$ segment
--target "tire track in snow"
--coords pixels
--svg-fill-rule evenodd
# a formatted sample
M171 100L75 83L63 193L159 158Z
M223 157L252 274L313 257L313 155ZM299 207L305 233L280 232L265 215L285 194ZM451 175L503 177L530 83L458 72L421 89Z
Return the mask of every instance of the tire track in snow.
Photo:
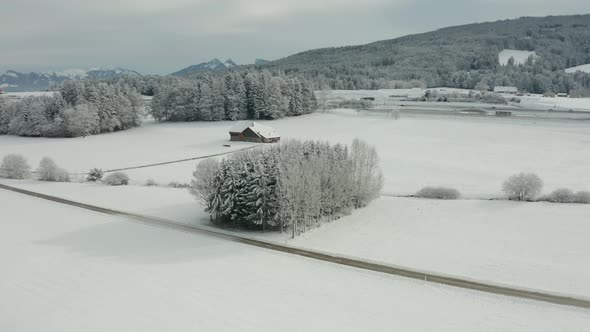
M189 233L197 234L271 250L356 268L419 280L426 282L505 296L587 309L590 309L590 299L516 287L485 282L431 272L427 272L418 270L329 253L295 247L238 235L223 231L194 226L180 224L170 220L91 205L62 198L0 184L1 189L58 203L110 215L126 217L144 224L163 227Z
M196 157L182 159L170 161L148 164L137 166L133 166L122 168L104 170L103 173L109 173L113 172L131 170L152 167L165 165L184 162L197 160L206 159L219 156L228 155L234 153L253 149L259 147L258 145L248 147L220 153L207 155ZM88 173L83 173L86 174Z

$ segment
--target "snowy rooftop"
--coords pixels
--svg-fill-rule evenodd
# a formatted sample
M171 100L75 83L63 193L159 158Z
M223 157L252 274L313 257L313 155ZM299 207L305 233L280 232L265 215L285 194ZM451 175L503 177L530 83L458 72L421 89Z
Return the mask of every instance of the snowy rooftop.
M277 133L275 129L268 126L263 125L254 121L250 121L246 122L241 122L235 125L230 129L229 133L240 133L249 128L256 133L261 136L267 138L271 138L280 137L278 133Z

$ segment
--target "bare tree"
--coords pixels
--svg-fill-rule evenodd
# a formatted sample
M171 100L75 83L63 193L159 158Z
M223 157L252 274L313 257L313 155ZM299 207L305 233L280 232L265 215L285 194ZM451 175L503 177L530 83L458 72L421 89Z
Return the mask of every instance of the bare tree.
M191 181L191 185L189 189L190 193L206 205L209 201L215 190L214 184L212 182L217 171L219 163L214 159L207 159L202 161L197 165L196 169L193 173L193 180Z
M543 183L539 176L535 174L531 173L519 173L508 178L503 184L503 192L507 195L509 199L521 201L526 200L532 200L539 195L543 187Z
M318 101L322 110L322 112L325 112L327 107L327 103L330 95L331 94L331 90L330 86L326 83L321 83L320 85L320 89L321 90L317 91L317 95Z
M1 165L0 166L0 177L3 177L13 179L26 179L31 177L31 169L25 158L23 156L15 154L9 154L4 157Z

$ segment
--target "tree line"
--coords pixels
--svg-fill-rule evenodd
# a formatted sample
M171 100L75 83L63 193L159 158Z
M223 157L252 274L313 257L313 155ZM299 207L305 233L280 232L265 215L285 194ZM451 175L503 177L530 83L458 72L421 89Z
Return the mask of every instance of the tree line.
M157 121L210 121L256 119L276 119L288 116L295 116L314 112L317 105L312 83L305 79L298 77L289 77L279 73L273 73L269 71L240 73L232 71L222 76L208 76L193 80L165 80L163 84L157 87L152 101L150 113Z
M78 81L74 80L64 82L52 96L30 96L11 103L0 97L0 134L41 137L77 137L128 129L140 125L144 107L140 95L132 88L125 84L112 84L91 80Z
M324 221L332 220L348 213L353 209L365 206L379 195L383 181L377 153L375 148L356 138L350 146L311 141L302 142L294 140L266 149L253 150L234 154L220 161L212 160L203 161L197 166L191 186L191 193L204 203L214 222L266 230L291 231L294 237Z

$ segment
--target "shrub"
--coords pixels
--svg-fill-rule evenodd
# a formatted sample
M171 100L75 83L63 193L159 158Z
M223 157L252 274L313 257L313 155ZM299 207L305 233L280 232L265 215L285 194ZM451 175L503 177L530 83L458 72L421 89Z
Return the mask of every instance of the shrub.
M190 184L186 183L182 183L174 181L168 184L169 187L175 188L179 188L183 189L190 188L191 186Z
M460 195L459 191L453 188L441 187L426 187L418 191L415 195L416 197L434 199L443 199L447 200L458 199Z
M584 204L590 204L590 192L586 191L580 191L576 193L574 197L574 201L575 203Z
M101 180L103 176L103 172L102 170L97 168L94 168L90 170L86 179L87 181L92 182L100 181Z
M26 179L31 177L31 169L26 160L23 156L15 154L9 154L3 158L2 164L0 166L0 177L10 178L11 179Z
M122 172L114 172L105 177L103 181L105 183L112 186L124 185L128 185L129 183L129 178L127 174Z
M569 189L564 188L560 188L555 190L546 197L545 198L547 201L555 203L574 203L576 197L575 196L574 192Z
M541 191L543 186L543 182L536 174L530 173L521 173L512 176L507 180L503 184L503 190L509 199L521 201L525 200L529 201L533 199L538 196Z
M59 168L56 164L52 159L48 157L44 157L41 161L37 170L37 178L42 181L50 181L65 182L69 182L69 176L66 170Z
M155 180L153 179L149 179L147 180L145 185L148 186L157 186L157 184Z

